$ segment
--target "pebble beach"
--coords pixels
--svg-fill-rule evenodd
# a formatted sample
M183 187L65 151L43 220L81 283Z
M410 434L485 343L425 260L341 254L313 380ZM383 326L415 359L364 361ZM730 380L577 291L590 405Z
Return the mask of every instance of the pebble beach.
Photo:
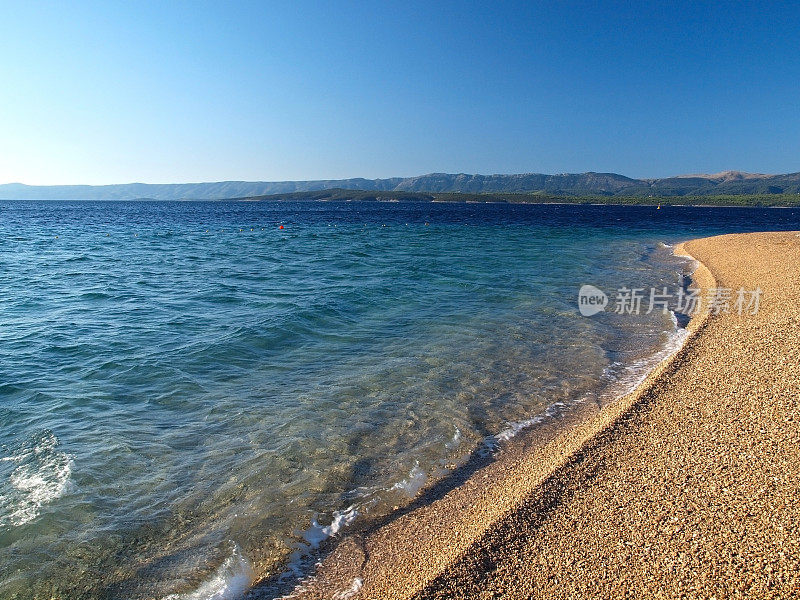
M593 598L597 597L800 598L800 292L800 234L791 232L726 235L686 242L675 250L699 261L693 282L704 289L762 290L757 313L701 309L688 325L691 335L680 350L658 366L634 392L599 410L586 409L575 426L543 439L523 439L434 502L401 515L376 530L344 537L294 598Z

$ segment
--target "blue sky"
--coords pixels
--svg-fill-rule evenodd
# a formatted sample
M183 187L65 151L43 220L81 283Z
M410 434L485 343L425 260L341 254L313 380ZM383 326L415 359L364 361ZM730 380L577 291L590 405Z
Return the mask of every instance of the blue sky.
M438 171L478 173L612 171L643 178L734 169L762 172L800 172L800 7L780 3L498 2L334 2L81 2L0 2L0 181L38 184L266 180L406 176Z

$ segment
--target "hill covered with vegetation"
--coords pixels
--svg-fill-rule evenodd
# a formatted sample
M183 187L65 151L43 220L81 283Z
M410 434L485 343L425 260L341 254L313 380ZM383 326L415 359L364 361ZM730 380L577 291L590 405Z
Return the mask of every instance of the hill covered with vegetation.
M793 207L800 206L800 194L770 194L657 196L559 195L540 192L528 193L462 193L452 192L430 193L426 192L349 190L337 188L312 192L300 192L236 198L236 200L261 201L359 201L386 202L481 202L526 203L604 204L684 206L693 205L726 206L778 207Z
M728 171L710 175L691 175L657 179L636 179L613 173L548 174L516 174L480 175L435 173L414 177L379 179L363 179L263 182L232 181L211 183L149 184L136 183L98 186L30 186L16 183L0 185L0 199L37 200L208 200L340 190L369 192L364 198L382 193L463 194L487 195L534 194L568 197L614 197L619 198L727 196L749 195L770 196L800 194L800 173L768 175Z

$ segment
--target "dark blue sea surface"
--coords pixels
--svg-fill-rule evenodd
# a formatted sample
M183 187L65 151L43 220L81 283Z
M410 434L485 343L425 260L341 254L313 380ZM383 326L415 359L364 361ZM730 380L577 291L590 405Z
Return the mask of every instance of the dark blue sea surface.
M574 403L605 401L622 392L682 335L672 314L579 316L577 289L586 282L607 290L623 287L679 286L692 265L671 255L670 244L719 233L800 228L799 209L406 203L86 202L0 202L0 598L235 598L256 578L284 572L295 577L320 541L357 520L384 514L476 452L498 452L517 430Z

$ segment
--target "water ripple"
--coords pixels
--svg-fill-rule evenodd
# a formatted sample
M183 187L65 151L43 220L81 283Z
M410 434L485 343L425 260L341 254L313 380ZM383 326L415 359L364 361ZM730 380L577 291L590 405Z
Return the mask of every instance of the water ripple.
M670 285L680 270L661 241L746 229L800 229L798 212L642 208L416 204L0 202L0 516L0 597L161 598L234 598L253 577L283 573L295 553L311 552L320 535L335 535L353 519L370 519L402 503L470 453L495 446L541 416L636 378L645 356L658 351L675 325L667 318L579 318L574 302L579 285Z

